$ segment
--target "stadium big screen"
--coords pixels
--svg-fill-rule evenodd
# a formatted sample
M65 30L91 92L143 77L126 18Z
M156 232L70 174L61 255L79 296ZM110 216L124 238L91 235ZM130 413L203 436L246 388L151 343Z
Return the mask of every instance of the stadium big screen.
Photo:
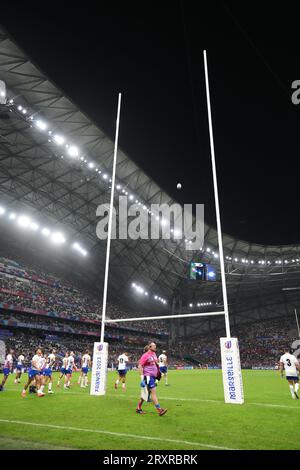
M201 262L190 262L189 271L189 279L197 281L197 280L204 281L215 281L216 279L216 273L215 268L211 265Z

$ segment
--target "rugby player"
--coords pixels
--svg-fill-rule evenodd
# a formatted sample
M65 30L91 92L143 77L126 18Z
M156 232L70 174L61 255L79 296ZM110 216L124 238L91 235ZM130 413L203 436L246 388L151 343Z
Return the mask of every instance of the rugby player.
M293 399L299 399L298 393L299 387L299 377L298 377L300 369L299 363L297 359L294 355L290 353L290 349L286 348L283 355L280 358L280 366L281 376L283 379L283 369L285 372L286 378L289 384L290 391Z
M118 370L117 368L118 374L118 378L115 383L115 389L117 389L120 382L122 383L122 388L124 392L126 389L126 383L127 365L126 365L129 360L128 355L125 351L123 354L119 355L118 359Z
M147 390L151 396L151 400L153 403L157 411L159 416L164 415L167 411L167 409L162 408L159 403L156 392L156 379L160 380L161 374L159 370L158 362L156 354L156 345L153 341L149 345L149 349L142 355L139 361L138 366L139 371L141 380L140 385L143 389ZM142 407L143 402L147 400L144 390L137 406L136 413L140 414L144 414Z
M80 384L80 387L84 388L87 387L88 383L88 373L89 369L91 366L91 357L89 353L89 350L86 350L84 355L82 356L81 361L81 375L80 373L78 384Z
M62 363L62 366L60 370L61 374L59 378L57 383L57 387L60 387L60 381L65 375L67 364L68 359L69 355L68 350L65 354L65 358L64 356Z
M53 382L52 377L53 368L56 360L56 349L52 349L51 353L48 355L46 365L43 372L44 380L43 387L48 384L48 394L53 394L52 385Z
M41 375L44 362L42 351L39 347L36 351L36 352L31 361L31 366L28 371L28 380L24 387L21 395L23 398L26 397L26 391L29 385L35 380L36 384L37 389L38 387L37 393L37 397L41 397L45 395L41 389L42 385L42 375Z
M68 356L67 361L65 373L65 380L64 387L65 389L69 389L70 387L70 382L72 377L73 369L76 369L75 364L74 353L75 352L71 351Z
M165 385L168 386L167 369L167 358L166 351L162 351L162 354L160 354L158 359L159 363L159 369L162 375L165 379Z
M0 385L0 391L3 391L4 384L5 384L9 375L12 371L13 365L13 355L14 351L11 349L10 349L8 354L7 355L4 363L3 372L4 376L1 384Z
M20 380L22 373L24 365L24 362L25 358L23 354L20 354L18 357L17 361L16 370L16 377L14 381L15 384L20 383Z

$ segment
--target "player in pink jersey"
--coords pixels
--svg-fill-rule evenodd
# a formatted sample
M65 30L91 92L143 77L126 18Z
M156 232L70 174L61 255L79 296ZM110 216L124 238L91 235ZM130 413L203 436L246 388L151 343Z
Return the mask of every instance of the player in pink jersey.
M140 384L143 389L136 411L139 414L144 414L144 412L141 407L142 407L143 402L147 400L146 395L151 394L151 400L154 404L159 416L164 415L167 411L167 409L163 409L160 405L157 397L156 390L156 379L160 380L161 374L159 370L158 361L156 354L156 344L152 342L149 344L148 349L142 356L139 361L138 366L139 371L141 378L141 382Z

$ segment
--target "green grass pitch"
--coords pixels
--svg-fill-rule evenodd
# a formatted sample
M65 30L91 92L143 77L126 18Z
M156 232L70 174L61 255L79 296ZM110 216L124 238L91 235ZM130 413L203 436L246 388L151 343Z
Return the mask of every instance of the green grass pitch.
M249 449L300 449L300 400L292 400L286 379L281 379L278 371L243 371L245 405L230 405L224 403L221 371L213 370L193 370L191 371L169 371L169 387L165 386L162 379L157 389L161 406L169 408L167 414L159 418L153 405L149 403L144 405L145 415L136 415L135 410L139 395L139 373L130 371L127 375L127 391L123 392L120 388L116 391L113 386L116 376L115 372L108 372L107 396L103 397L89 396L89 389L81 389L77 384L77 373L73 376L71 390L66 390L56 387L57 374L54 374L54 394L39 398L34 394L21 398L22 384L17 385L13 383L14 375L10 376L6 384L6 390L0 393L0 449L102 449L109 450L120 449L172 450ZM22 377L22 383L27 377L26 373Z

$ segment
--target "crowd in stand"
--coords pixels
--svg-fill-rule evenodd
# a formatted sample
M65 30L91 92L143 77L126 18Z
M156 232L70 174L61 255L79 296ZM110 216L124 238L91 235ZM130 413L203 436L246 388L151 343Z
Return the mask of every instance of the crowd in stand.
M65 318L67 320L93 322L100 322L102 314L102 304L95 294L87 293L82 290L76 289L69 284L58 279L46 275L38 271L22 267L15 261L0 257L0 303L12 306L13 310L24 309L22 310L30 309L42 313ZM133 316L133 312L110 301L107 305L107 318L129 318ZM162 336L169 334L163 321L154 321L147 325L147 330ZM136 323L130 322L126 322L126 327L142 331L141 327L137 327ZM141 312L134 312L134 316L143 318L144 314Z

